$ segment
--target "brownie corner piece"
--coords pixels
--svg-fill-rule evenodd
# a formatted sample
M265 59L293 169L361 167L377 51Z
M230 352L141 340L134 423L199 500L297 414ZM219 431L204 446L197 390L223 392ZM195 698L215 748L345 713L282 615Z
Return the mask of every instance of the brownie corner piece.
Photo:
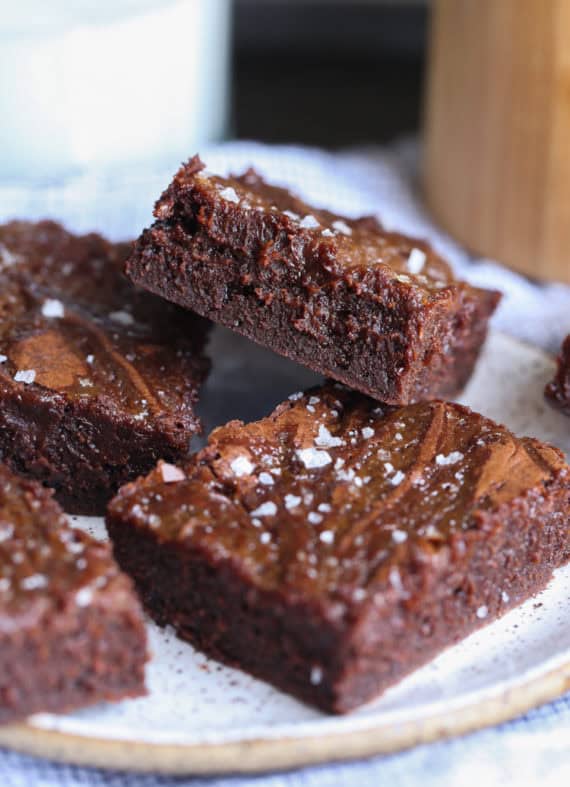
M487 325L500 297L499 293L476 288L454 278L448 265L426 243L383 229L375 218L352 219L310 206L283 189L267 184L252 169L240 176L223 178L208 174L197 156L184 165L157 203L155 223L141 234L127 263L127 273L136 284L196 312L318 372L387 403L400 404L457 394L469 379L487 331Z
M113 244L96 234L76 236L52 221L31 222L13 221L0 228L0 459L18 472L55 489L58 501L72 514L103 514L106 504L120 485L150 470L160 457L179 462L188 454L191 436L202 428L194 408L209 365L202 351L206 340L205 320L134 287L123 273L129 244Z
M38 712L63 712L107 700L113 701L145 694L144 671L148 655L144 619L130 579L119 571L108 544L100 543L70 526L60 507L52 498L52 492L36 482L18 477L0 463L0 723L11 723Z
M235 421L214 431L205 447L183 469L162 463L148 476L122 489L109 505L107 524L119 565L133 577L150 615L213 657L240 668L327 712L345 713L370 700L452 644L540 590L550 579L553 569L570 559L570 473L560 451L535 440L516 437L505 428L459 405L436 401L399 408L383 406L336 383L291 397L267 418L247 426Z
M559 357L557 359L557 369L553 380L545 387L545 396L547 400L554 408L559 410L566 415L570 416L570 335L568 335L563 343Z

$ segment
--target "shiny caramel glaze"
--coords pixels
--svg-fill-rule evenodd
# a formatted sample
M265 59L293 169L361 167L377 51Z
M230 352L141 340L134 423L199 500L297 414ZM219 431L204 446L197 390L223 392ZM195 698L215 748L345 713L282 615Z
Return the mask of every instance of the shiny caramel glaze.
M278 227L286 234L299 234L296 244L298 256L312 256L321 260L326 274L346 277L348 268L352 270L356 285L369 286L362 273L366 271L379 271L428 295L431 290L440 290L453 283L454 279L448 264L436 254L428 244L395 232L386 231L375 217L370 216L354 219L309 205L285 189L266 183L255 170L249 169L243 175L224 178L203 172L204 164L195 156L175 177L172 184L157 203L155 214L158 219L173 220L182 193L186 190L193 192L193 197L199 201L201 191L210 198L217 193L217 203L214 214L206 204L197 216L198 226L203 226L225 238L224 221L231 222L234 246L239 247L240 227L235 226L235 208L258 217L259 223L267 225L267 232L273 234ZM419 272L410 256L414 249L420 252L424 259ZM267 249L268 264L277 251L272 242ZM243 222L244 244L248 243L249 222ZM317 271L307 271L308 276Z
M383 406L336 383L292 396L266 419L248 425L235 421L213 431L208 443L183 470L161 463L147 478L124 487L110 505L110 518L152 533L157 542L200 550L221 560L228 559L239 565L239 572L259 588L284 590L293 597L359 602L370 598L378 586L403 594L399 565L464 554L470 531L484 531L490 520L487 514L531 492L542 491L555 479L570 479L561 451L529 438L518 438L506 429L460 405L436 401L399 408Z
M204 325L199 319L134 288L123 275L122 268L129 250L129 244L111 244L98 235L75 236L54 222L44 221L39 223L13 222L0 227L0 390L13 392L31 385L44 401L89 402L107 414L117 413L140 430L155 428L157 423L194 433L200 427L193 408L199 385L207 372L207 364L201 353L204 340Z

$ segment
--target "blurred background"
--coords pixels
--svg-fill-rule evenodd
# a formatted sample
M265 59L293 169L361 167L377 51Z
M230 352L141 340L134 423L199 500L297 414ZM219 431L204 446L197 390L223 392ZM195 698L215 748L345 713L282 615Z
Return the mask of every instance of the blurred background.
M413 177L432 219L473 254L498 260L530 277L570 282L570 160L567 154L570 120L570 0L73 0L22 0L3 4L0 19L0 215L42 215L47 205L66 219L74 202L67 193L57 195L44 189L76 181L76 193L93 196L76 226L96 215L112 184L144 179L143 189L161 191L166 175L195 152L224 141L268 143L376 155L395 140L415 139ZM109 181L105 190L87 189L76 180L86 174ZM139 230L140 216L121 224L125 233ZM107 220L100 226L114 232L121 228ZM258 146L254 159L257 164L264 150Z
M236 0L233 35L232 104L233 129L237 137L256 138L269 142L310 144L334 148L359 144L376 144L388 141L403 133L417 130L419 126L429 7L420 0L277 0Z
M179 161L203 144L228 138L315 145L330 148L379 143L418 128L428 13L427 2L404 0L97 0L24 0L3 8L0 23L0 145L2 152L0 177L5 180L51 180L95 163L100 166L149 160Z

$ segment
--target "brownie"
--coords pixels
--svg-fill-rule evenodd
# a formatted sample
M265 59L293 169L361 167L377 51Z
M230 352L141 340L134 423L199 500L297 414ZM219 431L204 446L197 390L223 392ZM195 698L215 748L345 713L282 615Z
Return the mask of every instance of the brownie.
M39 711L61 712L106 700L115 700L144 694L144 668L147 657L146 633L141 610L130 579L120 572L113 559L110 547L71 527L58 504L52 500L52 492L36 482L17 477L5 466L0 464L0 723L12 722Z
M560 355L557 360L557 371L553 380L546 386L545 393L547 400L551 405L570 417L570 335L568 335L563 343Z
M111 244L98 235L74 236L54 222L13 222L0 227L0 459L16 471L56 489L56 497L70 513L102 514L106 503L120 485L150 470L160 458L178 462L188 454L191 436L201 428L194 407L208 365L201 352L205 339L204 320L135 288L122 273L129 244Z
M560 451L530 438L517 438L505 428L460 405L436 401L397 408L379 404L336 383L291 397L267 418L246 426L236 420L214 431L206 447L182 468L162 463L148 476L122 488L109 506L107 524L119 565L133 577L146 607L160 625L172 624L179 635L215 658L241 668L326 711L346 712L368 701L452 644L543 588L555 568L570 559L570 472Z
M374 217L351 219L309 206L283 189L266 184L252 169L239 177L223 178L206 174L198 156L182 167L155 207L156 222L141 234L127 263L127 274L134 283L230 328L283 355L387 403L402 404L459 393L470 376L487 331L488 321L500 297L498 293L475 288L454 278L448 265L425 243L383 229Z

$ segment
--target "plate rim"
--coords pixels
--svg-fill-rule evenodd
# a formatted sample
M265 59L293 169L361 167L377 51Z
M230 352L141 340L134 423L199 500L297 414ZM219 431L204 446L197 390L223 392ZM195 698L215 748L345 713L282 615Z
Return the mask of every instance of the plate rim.
M143 773L153 772L165 775L212 775L274 772L314 765L359 759L401 751L416 746L454 737L508 721L540 705L553 700L570 690L570 656L560 666L521 685L505 689L483 700L467 703L450 713L445 711L420 720L410 720L398 724L384 723L361 730L306 736L295 736L214 743L175 744L105 739L43 729L25 723L0 728L0 744L20 753L33 755L68 764Z
M143 740L100 738L62 730L42 728L26 722L0 727L0 745L20 753L38 756L62 763L142 773L153 772L166 775L217 775L273 772L313 765L352 760L400 751L418 745L454 737L508 721L540 705L553 700L570 690L570 653L559 665L537 675L535 669L524 683L506 686L479 699L476 694L461 705L419 718L395 722L387 720L354 730L297 735L275 736L213 742L177 743ZM552 363L553 356L539 347L498 330L492 330L494 334L535 353Z

